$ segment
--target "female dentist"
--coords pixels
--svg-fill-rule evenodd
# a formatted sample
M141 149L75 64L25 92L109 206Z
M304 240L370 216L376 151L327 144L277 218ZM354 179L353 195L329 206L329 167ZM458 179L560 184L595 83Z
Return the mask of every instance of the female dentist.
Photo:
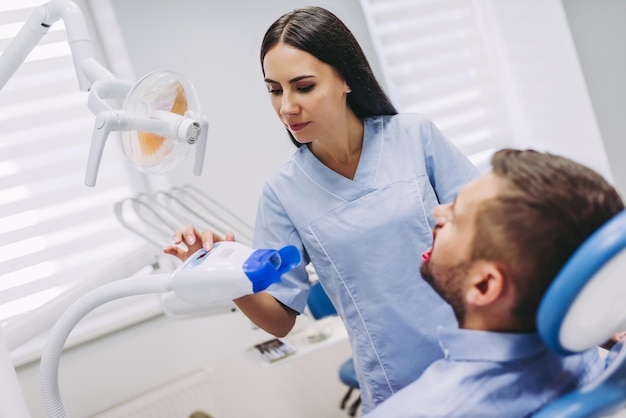
M305 7L285 13L269 27L262 42L260 58L264 77L272 105L298 150L266 180L258 205L253 246L257 248L277 248L287 245L296 245L303 254L303 263L266 291L236 299L235 304L259 327L276 336L284 336L292 329L297 315L305 310L310 282L305 267L310 261L347 328L360 387L364 414L416 379L428 365L442 356L436 337L436 326L457 326L452 310L420 276L420 254L431 245L434 206L452 201L459 187L479 175L474 166L426 117L416 114L398 114L374 76L366 57L352 33L334 14L320 7ZM203 246L208 249L218 240L235 240L231 232L224 238L211 231L199 232L191 225L174 233L174 245L163 250L183 260Z

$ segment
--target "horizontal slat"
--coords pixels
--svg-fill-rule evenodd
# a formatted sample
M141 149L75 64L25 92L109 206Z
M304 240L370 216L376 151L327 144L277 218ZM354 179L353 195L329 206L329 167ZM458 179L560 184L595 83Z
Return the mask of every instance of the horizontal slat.
M48 288L43 290L35 291L22 298L12 296L4 292L0 292L0 322L14 318L37 308L61 294L65 290L59 286L55 288Z
M400 111L426 114L439 128L469 156L505 143L511 138L499 89L473 8L473 4L464 0L361 0L367 20L381 63L391 98Z
M129 236L125 240L120 238L119 233L115 240L106 240L96 244L77 246L76 251L69 253L60 253L57 259L53 260L42 258L41 262L32 262L22 271L16 271L10 274L6 274L3 279L11 283L12 287L3 290L3 284L0 282L0 300L8 301L27 297L31 294L47 289L59 288L63 290L71 283L77 280L84 280L99 270L108 266L112 260L122 257L126 253L137 247L139 243L135 237ZM32 254L33 260L39 255L45 256L44 252Z
M422 0L418 1L412 0L369 0L365 2L369 12L379 27L381 23L404 19L408 16L413 17L417 17L421 15L427 15L439 12L458 8L460 3L462 4L466 0Z
M63 270L64 266L79 265L85 265L95 261L90 258L86 258L85 254L89 254L97 260L105 260L105 254L97 249L103 245L115 245L115 242L123 240L124 236L130 232L122 229L115 219L102 219L79 224L44 235L31 238L1 247L5 254L5 258L13 257L0 263L0 273L4 276L0 283L0 291L36 279L35 275L23 276L17 273L23 269L28 269L38 264L44 263L50 267L49 274Z
M449 65L456 66L461 69L463 64L466 70L469 69L467 64L482 66L480 67L488 66L484 50L476 45L471 38L465 38L461 40L450 39L440 41L449 43L444 47L440 45L431 45L425 46L421 45L404 48L398 48L394 51L389 51L385 53L384 58L389 67L390 74L401 72L403 68L411 68L415 69L436 67L442 63Z
M24 9L31 9L39 6L44 3L40 0L3 0L3 4L0 10L14 11L12 10L18 11Z
M404 89L393 90L396 95L399 102L407 105L415 101L424 101L434 99L452 94L458 91L462 91L467 89L471 89L478 85L483 85L489 81L489 74L477 74L473 75L469 74L462 77L459 76L447 78L434 78L427 82L405 86Z
M501 102L499 92L495 91L493 86L488 85L484 86L475 86L464 89L455 90L445 95L439 95L423 100L410 100L406 103L397 103L403 110L409 112L421 113L427 111L431 114L437 114L443 117L449 114L454 113L462 109L486 106L500 106Z
M440 73L415 71L414 78L409 77L403 78L390 77L390 88L393 92L396 100L406 103L429 100L443 100L442 98L453 96L459 92L470 91L478 89L486 92L498 89L491 81L495 75L487 71L477 67L474 72L470 69L461 71L447 70L442 67Z
M84 172L76 171L62 177L49 178L43 177L37 183L23 184L18 184L10 188L2 189L4 203L0 207L0 217L8 216L33 207L44 207L55 202L64 202L78 197L89 196L98 200L97 194L101 190L105 190L108 184L120 186L124 184L126 171L118 169L121 166L101 167L98 174L97 187L91 188L84 185ZM20 195L12 198L11 193Z
M8 4L8 0L3 0L2 5L0 5L0 24L4 24L21 23L25 22L32 13L34 8L29 7L28 2L25 2L22 6L21 1L19 5L18 5L16 0L12 5Z
M43 99L57 94L61 95L71 93L82 98L81 104L84 109L87 103L88 94L79 92L75 70L67 66L50 66L45 78L35 74L24 74L20 77L13 77L10 81L0 93L0 108L4 112L8 109L17 105ZM50 63L55 60L48 60L44 63Z
M0 200L4 206L8 206L19 202L26 207L31 206L27 199L33 202L39 201L43 205L56 200L66 200L89 192L92 190L85 190L83 185L85 174L86 161L77 161L71 166L60 164L54 172L55 176L38 175L36 171L25 172L24 177L28 177L28 182L11 184L11 179L20 178L20 174L1 179ZM112 178L120 182L122 177L113 173L113 171L119 172L119 166L108 167L104 166L98 172L99 185L104 186L104 182L107 177ZM12 197L10 193L21 193L20 189L25 191L23 199ZM1 207L0 216L5 216L9 208ZM11 210L19 209L15 207Z
M379 39L382 46L393 44L418 41L440 36L453 34L457 36L473 32L475 31L470 11L462 12L456 10L453 12L443 12L431 15L421 15L418 17L412 16L406 12L404 19L396 22L392 22L388 25L382 25L379 27L380 37Z
M444 61L457 62L461 61L478 62L482 66L489 65L485 58L486 56L484 48L480 44L480 35L475 32L463 31L463 37L458 33L446 33L437 38L432 37L422 38L416 41L409 41L393 44L384 45L385 52L381 54L386 64L389 65L388 71L396 71L398 67L410 64L414 67L426 66L424 67L433 66L429 63ZM454 59L449 57L456 55Z
M43 97L26 102L19 102L11 106L2 106L2 114L0 114L0 121L3 127L6 125L9 131L19 126L13 127L12 124L20 122L22 127L28 126L36 120L38 124L44 125L48 123L53 123L81 115L86 118L92 115L86 107L87 99L87 94L72 91L51 96Z
M49 84L66 83L73 88L62 91L67 92L72 92L78 90L78 83L76 76L72 58L69 56L62 56L42 61L34 61L23 63L8 81L0 92L0 104L10 104L16 99L21 101L20 97L24 94L28 95L24 100L40 97L35 94L41 86ZM18 95L11 100L8 99L9 95ZM61 84L62 88L66 89L65 84Z
M462 102L452 102L442 103L437 107L430 105L426 103L422 106L416 106L415 108L422 112L426 111L430 114L440 119L444 119L453 118L460 114L467 112L471 112L477 109L481 109L490 119L490 123L506 123L506 113L502 107L498 97L495 91L492 95L485 93L483 101L478 98L473 100L469 100ZM414 109L412 107L408 109Z
M46 173L52 176L55 176L55 167L62 166L58 173L68 172L68 168L78 168L79 165L73 165L72 162L76 160L83 160L89 148L90 138L85 135L81 132L70 132L67 138L72 142L64 141L59 137L41 138L39 141L28 144L19 144L19 146L9 147L3 149L3 153L6 158L19 166L21 171L26 174L31 171L36 171L39 169L49 168L53 171ZM41 178L41 170L38 170L38 177L33 177L33 179ZM26 178L20 182L30 182L32 179Z
M53 123L43 124L39 123L35 124L26 124L26 119L20 124L16 123L13 130L5 130L5 124L3 124L0 133L0 154L3 160L9 160L8 154L15 151L14 158L21 157L26 157L32 151L36 151L40 147L42 142L47 142L54 147L63 145L55 141L61 140L64 142L69 141L69 143L89 143L77 133L87 132L90 141L94 123L94 118L81 115L75 115ZM24 154L16 154L22 152Z
M507 130L506 125L494 121L485 115L477 114L464 114L453 120L440 119L432 118L442 131L454 141L457 145L468 140L476 135L476 132L484 133L489 132L497 138L504 134Z
M127 192L126 188L117 187L115 188L98 188L98 193L94 196L86 195L70 200L33 208L0 219L0 247L33 236L42 235L80 223L86 223L95 218L113 217L113 202L123 199ZM112 202L105 205L101 202ZM4 258L0 253L0 259Z

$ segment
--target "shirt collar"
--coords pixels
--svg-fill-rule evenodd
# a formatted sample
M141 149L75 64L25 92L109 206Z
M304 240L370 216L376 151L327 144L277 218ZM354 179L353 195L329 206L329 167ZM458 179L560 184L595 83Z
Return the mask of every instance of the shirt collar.
M537 333L506 333L461 329L455 329L439 326L438 331L439 343L444 353L446 359L457 361L491 361L495 362L510 361L534 356L549 349Z

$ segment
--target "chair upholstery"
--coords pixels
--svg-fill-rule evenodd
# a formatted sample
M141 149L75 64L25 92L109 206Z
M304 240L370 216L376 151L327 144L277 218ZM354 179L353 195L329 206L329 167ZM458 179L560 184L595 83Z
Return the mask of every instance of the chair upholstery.
M609 340L613 335L626 329L626 310L623 305L626 295L626 210L615 216L588 238L566 263L544 295L538 311L537 324L539 334L552 350L562 355L566 355L596 347ZM540 410L533 418L588 418L605 417L624 409L626 405L626 345L623 339L612 347L607 357L607 368L596 380L576 389Z

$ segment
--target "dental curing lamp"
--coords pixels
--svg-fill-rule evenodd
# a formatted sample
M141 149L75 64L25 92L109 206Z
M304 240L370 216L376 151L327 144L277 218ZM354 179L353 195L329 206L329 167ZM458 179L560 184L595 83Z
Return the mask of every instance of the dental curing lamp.
M63 347L71 331L84 316L102 304L123 297L151 293L162 293L172 291L180 298L191 303L205 305L233 299L262 291L272 284L280 281L280 277L300 264L302 256L295 246L287 246L279 250L265 249L254 250L240 243L223 241L215 243L211 251L200 250L190 257L172 274L156 274L124 279L101 286L81 297L64 312L52 329L42 355L40 369L40 387L45 410L49 418L66 418L67 414L60 394L58 378L60 359Z

